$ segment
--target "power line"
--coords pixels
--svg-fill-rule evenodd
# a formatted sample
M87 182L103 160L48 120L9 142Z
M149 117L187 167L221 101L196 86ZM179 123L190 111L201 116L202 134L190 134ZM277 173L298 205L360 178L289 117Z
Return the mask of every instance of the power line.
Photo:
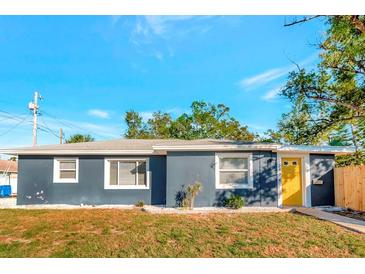
M67 127L75 129L80 130L85 133L92 134L90 135L98 136L102 138L106 137L92 132L91 131L76 125L71 123L72 122L67 122L59 119L53 115L47 112L43 111L41 112L44 114L45 114L50 117Z
M13 126L9 128L9 129L4 132L0 134L0 136L4 136L6 134L10 132L16 128L21 124L24 122L25 122L26 119L30 117L29 116L25 116L23 119Z
M4 110L0 110L0 115L3 119L0 120L0 121L9 120L17 121L19 123L17 123L2 133L1 132L0 137L7 134L8 133L15 129L23 123L26 123L33 124L32 121L26 119L30 118L29 113L25 116L22 115L24 114L16 115L14 114ZM59 136L55 131L50 128L44 119L40 115L41 119L42 125L38 124L36 128L42 131L42 132L49 133L53 135L58 138L59 138Z
M8 119L17 120L19 121L23 119L25 117L19 116L22 115L26 115L29 113L25 113L18 115L16 115L6 111L2 110L0 110L0 116L4 117L6 118L2 120L4 120Z
M42 123L44 128L42 128L39 124L39 127L38 127L41 131L50 133L56 137L59 138L60 136L53 130L49 127L43 118L40 119ZM64 139L63 135L62 138L63 139Z

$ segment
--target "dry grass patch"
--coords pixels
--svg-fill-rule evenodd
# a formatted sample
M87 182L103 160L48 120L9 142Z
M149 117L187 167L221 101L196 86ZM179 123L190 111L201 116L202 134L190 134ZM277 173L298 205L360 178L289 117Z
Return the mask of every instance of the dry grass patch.
M0 212L0 257L365 257L365 236L348 231L333 224L306 216L289 213L215 214L195 215L159 215L146 213L139 210L101 209L51 210L36 210L4 209Z

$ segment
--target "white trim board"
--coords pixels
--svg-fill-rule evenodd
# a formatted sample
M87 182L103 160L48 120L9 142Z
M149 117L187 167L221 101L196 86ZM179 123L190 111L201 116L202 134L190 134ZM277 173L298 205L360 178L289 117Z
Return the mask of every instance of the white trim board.
M252 189L253 187L253 158L252 153L244 153L240 152L230 153L222 152L224 153L215 153L215 186L217 190L222 189ZM247 158L248 160L248 166L247 170L248 174L248 185L237 185L239 184L232 185L228 185L228 186L220 184L220 169L219 165L220 159L221 157L236 158Z
M154 154L154 150L92 150L94 149L86 150L73 150L69 149L65 150L59 149L55 150L37 149L4 149L0 151L0 153L14 155L150 155Z
M219 145L156 145L152 146L153 150L158 151L223 151L269 151L287 153L302 153L325 154L347 154L355 152L355 148L348 146L318 146L296 145L265 144L227 144L223 145L221 144Z
M311 182L310 175L311 177L310 170L310 159L309 154L299 154L291 153L287 154L282 153L278 153L277 156L277 176L278 198L278 205L279 207L283 206L282 195L282 179L281 164L282 158L300 158L302 164L301 168L302 172L302 206L309 207L311 207Z
M54 158L53 159L53 183L78 183L79 179L79 158L77 157L56 157ZM75 179L69 178L71 179L60 178L60 161L62 161L63 160L70 160L75 161L76 165L75 171L76 173L76 177Z
M151 146L151 149L112 149L93 149L91 142L90 148L78 149L71 149L62 145L57 145L56 148L47 148L47 146L30 147L26 148L16 148L0 149L0 153L14 155L137 155L166 154L167 151L220 151L224 152L237 151L269 151L287 153L302 153L325 154L338 154L336 155L353 153L356 150L352 147L324 146L289 145L271 144L260 143L254 144L204 144L200 145L196 144L174 145L157 145Z

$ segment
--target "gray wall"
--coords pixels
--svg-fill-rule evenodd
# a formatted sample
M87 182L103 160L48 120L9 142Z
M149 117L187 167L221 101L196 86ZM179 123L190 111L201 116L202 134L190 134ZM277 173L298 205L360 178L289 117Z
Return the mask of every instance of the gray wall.
M311 178L311 196L312 206L334 205L334 173L333 169L335 162L333 155L310 154ZM322 180L324 184L313 184L313 180Z
M152 174L150 189L146 190L118 190L104 189L104 156L79 156L79 183L53 183L53 156L19 156L18 169L19 167L18 184L17 204L39 204L43 203L56 204L89 204L93 205L102 204L134 204L141 199L147 204L165 204L166 180L166 156L150 156L150 170ZM132 158L127 156L116 157L121 158L125 157Z
M264 206L277 206L277 175L276 170L277 160L276 153L270 152L257 151L253 153L253 189L229 190L217 190L215 187L215 152L169 152L167 155L167 175L166 202L167 206L176 206L176 196L184 187L197 181L201 182L203 186L202 192L197 196L195 206L217 206L222 205L223 200L228 197L233 193L240 195L244 197L247 205Z

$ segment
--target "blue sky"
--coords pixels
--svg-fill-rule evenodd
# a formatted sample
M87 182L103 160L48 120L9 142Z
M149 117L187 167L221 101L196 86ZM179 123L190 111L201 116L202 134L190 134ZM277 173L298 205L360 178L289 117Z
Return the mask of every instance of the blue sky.
M125 111L132 109L141 112L144 118L148 119L153 111L162 110L176 116L188 110L192 101L199 100L215 103L223 103L231 108L231 114L252 130L259 133L275 127L282 113L289 110L289 104L275 95L285 80L289 71L295 69L292 60L304 67L313 68L317 61L318 49L311 45L319 41L325 30L325 25L319 20L292 27L283 27L284 22L293 18L282 16L154 16L38 16L2 16L0 23L0 147L31 145L32 117L26 107L37 89L44 98L40 103L40 125L43 131L39 131L38 144L58 143L57 133L60 127L64 129L66 137L76 132L92 134L97 139L108 139L121 137L125 129L122 118Z

